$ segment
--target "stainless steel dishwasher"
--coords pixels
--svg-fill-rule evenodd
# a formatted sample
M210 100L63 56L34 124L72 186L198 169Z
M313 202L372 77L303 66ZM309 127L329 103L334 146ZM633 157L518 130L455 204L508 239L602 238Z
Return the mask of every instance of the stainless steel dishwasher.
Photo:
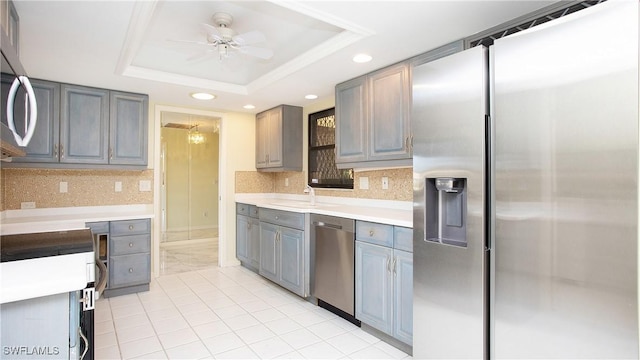
M311 238L315 247L315 259L314 279L312 289L312 295L318 299L318 305L335 313L350 321L359 325L359 321L355 320L355 271L354 267L355 221L351 219L311 214Z

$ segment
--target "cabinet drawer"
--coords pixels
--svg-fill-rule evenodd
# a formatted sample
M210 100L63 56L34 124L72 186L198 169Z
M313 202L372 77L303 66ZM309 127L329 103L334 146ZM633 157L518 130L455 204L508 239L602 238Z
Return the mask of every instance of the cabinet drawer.
M259 214L258 207L255 205L250 205L249 208L249 216L255 218L259 218Z
M358 240L370 243L389 247L393 247L393 225L388 225L368 222L358 221L356 223L356 240Z
M236 212L238 215L242 215L249 216L249 211L250 205L246 204L238 203L236 203Z
M134 220L130 220L114 221L110 222L110 236L128 235L143 234L150 234L150 219L136 219Z
M120 236L111 236L111 246L110 253L112 256L129 254L138 253L148 253L150 250L150 234L144 234L142 235Z
M147 253L141 253L139 254L113 256L110 258L109 271L109 287L112 288L150 283L150 255Z
M400 227L396 226L394 229L394 248L397 249L406 251L413 252L413 230L410 228Z
M277 225L304 230L304 213L299 213L270 209L263 208L259 210L259 215L260 221L262 221Z

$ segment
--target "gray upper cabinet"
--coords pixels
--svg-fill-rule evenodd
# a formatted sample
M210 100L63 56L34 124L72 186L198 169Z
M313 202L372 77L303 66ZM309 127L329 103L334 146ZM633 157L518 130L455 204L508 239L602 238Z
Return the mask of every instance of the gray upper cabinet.
M336 128L335 132L336 140L335 148L336 154L336 163L355 163L367 161L368 136L367 109L365 105L367 102L367 96L366 77L363 76L337 85L335 90L336 96L335 116L336 120Z
M337 85L336 90L336 163L339 168L411 165L411 151L410 116L411 92L409 63L403 62Z
M260 113L256 115L256 168L260 171L302 171L303 134L302 131L303 127L302 108L300 107L285 105L280 106Z
M60 138L59 154L61 163L89 164L108 164L108 158L109 101L109 90L62 84L62 92Z
M43 167L76 168L94 167L139 168L146 167L148 156L148 95L137 94L31 79L38 105L38 118L34 135L26 151L26 157L14 157L13 162L6 165L19 167L32 166L36 163ZM10 84L3 76L2 81L2 94L3 98ZM1 120L6 123L6 113Z
M59 124L60 86L58 83L35 79L31 79L31 83L36 97L38 118L35 131L31 141L25 149L26 157L14 157L12 161L19 162L40 162L45 163L58 162ZM1 80L2 108L6 109L4 102L7 99L8 91L11 85L11 78L3 75ZM16 107L14 120L17 128L24 128L24 107ZM1 111L2 122L7 125L6 111ZM18 94L16 98L21 99L22 94Z
M369 136L370 140L369 153L369 160L388 160L411 159L412 155L410 143L411 130L410 115L410 102L411 94L408 64L402 63L375 72L369 75L369 117L370 121Z
M135 94L111 91L110 100L109 163L116 165L147 165L147 160L148 104L148 96L139 94Z

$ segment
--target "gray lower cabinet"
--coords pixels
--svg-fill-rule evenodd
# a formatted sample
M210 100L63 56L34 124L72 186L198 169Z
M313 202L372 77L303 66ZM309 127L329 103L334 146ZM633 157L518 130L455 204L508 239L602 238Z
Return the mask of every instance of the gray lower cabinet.
M259 270L260 260L260 227L258 216L258 210L255 205L251 205L238 203L236 206L236 255L243 265L257 271Z
M302 166L303 124L302 111L301 107L286 105L281 105L277 107L260 113L256 115L256 168L260 171L302 171Z
M136 219L134 220L127 220L104 222L88 223L87 226L92 229L97 248L101 259L105 259L108 273L107 287L102 294L106 297L121 295L148 290L151 276L150 250L151 238L151 224L150 219Z
M81 168L86 166L127 168L132 167L136 169L146 167L148 159L148 95L136 94L69 84L64 84L34 79L32 81L38 106L38 120L33 138L26 150L26 157L14 157L13 162L16 166L26 163L35 163L42 164L46 167ZM6 98L5 93L10 85L7 79L2 77L2 99ZM1 120L6 123L6 113Z
M355 261L356 285L356 318L364 323L389 335L407 344L412 345L413 323L413 258L410 242L406 241L411 238L411 229L380 224L358 221L356 225L356 257Z
M308 285L306 279L306 260L305 233L304 229L305 219L304 214L270 209L260 209L260 257L259 274L266 278L303 297L307 296Z

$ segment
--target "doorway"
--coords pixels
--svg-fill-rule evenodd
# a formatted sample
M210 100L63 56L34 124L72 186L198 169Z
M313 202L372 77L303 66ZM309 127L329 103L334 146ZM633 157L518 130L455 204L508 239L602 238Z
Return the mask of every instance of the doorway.
M217 265L218 260L219 220L218 208L219 190L219 148L220 118L179 112L163 111L161 115L160 152L160 231L159 274L165 274L196 270Z

